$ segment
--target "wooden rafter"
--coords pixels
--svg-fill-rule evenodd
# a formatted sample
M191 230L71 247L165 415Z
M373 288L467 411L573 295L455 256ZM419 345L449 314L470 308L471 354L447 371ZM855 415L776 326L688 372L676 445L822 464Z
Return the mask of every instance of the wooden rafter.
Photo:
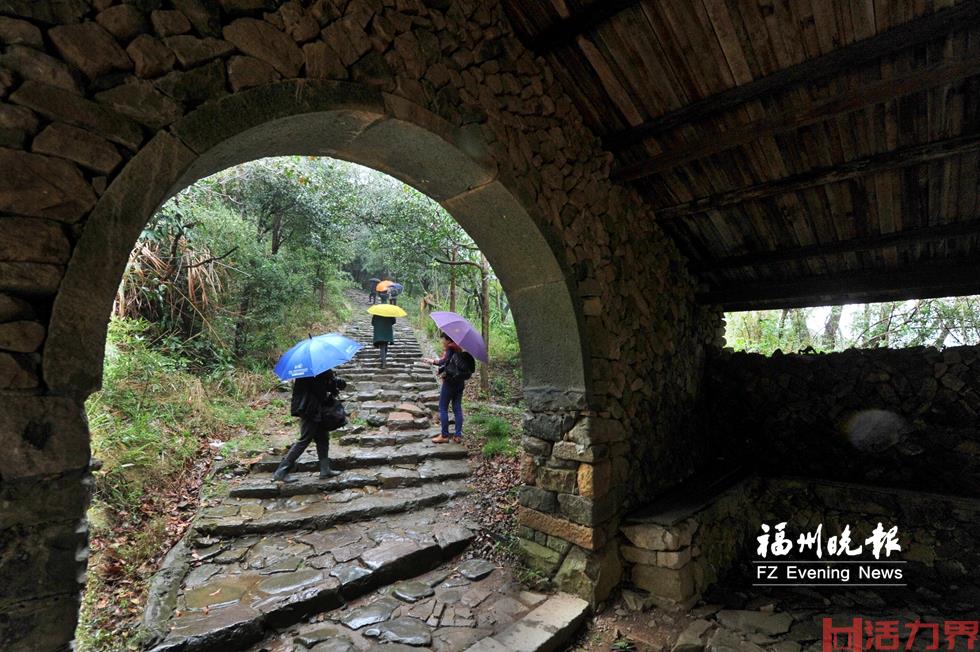
M726 257L713 260L707 260L694 265L696 271L706 273L729 269L756 267L831 255L880 250L884 248L947 240L962 237L974 236L980 234L980 220L971 220L853 239L825 244L818 244L775 251L770 251Z
M538 55L543 55L565 45L572 43L577 36L587 33L603 22L622 11L637 4L640 0L598 0L579 13L560 20L537 34L528 36L527 46Z
M892 78L859 87L808 108L790 110L775 116L765 117L719 134L713 133L679 150L672 150L644 161L621 168L616 174L632 180L664 172L677 166L756 141L826 121L842 114L860 110L925 90L957 82L968 77L980 75L980 57L932 66L898 78Z
M608 149L618 149L657 135L685 124L700 120L765 95L784 90L797 84L831 76L888 55L944 36L953 31L976 25L980 19L980 0L965 0L959 4L907 22L881 33L773 73L767 76L713 95L666 113L637 126L614 133L605 139L604 144Z
M745 202L793 192L887 170L897 169L949 157L980 148L980 134L969 134L948 139L911 146L850 161L834 166L819 168L798 174L700 198L679 204L656 209L656 218L662 220L683 218L709 211L722 209Z
M718 306L727 310L739 310L799 307L875 301L917 299L974 294L980 293L980 258L921 265L904 269L877 270L815 276L783 281L771 281L715 287L697 296L701 303Z

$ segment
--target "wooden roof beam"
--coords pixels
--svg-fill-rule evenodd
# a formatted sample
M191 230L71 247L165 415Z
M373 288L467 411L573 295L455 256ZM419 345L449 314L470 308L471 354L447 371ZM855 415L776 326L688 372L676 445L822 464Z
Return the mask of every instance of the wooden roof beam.
M699 302L714 305L728 311L804 307L880 301L917 299L980 294L980 259L975 259L886 270L867 271L807 277L793 280L735 284L717 287L698 295Z
M562 19L537 34L528 36L527 46L537 55L544 55L558 48L572 43L577 36L588 32L620 12L639 3L640 0L598 0L579 13Z
M619 149L683 125L735 107L740 104L803 83L830 76L902 50L942 37L953 31L975 25L980 21L980 0L965 0L959 4L907 22L871 37L834 50L748 83L728 89L661 115L642 124L608 135L603 144L610 149Z
M786 194L887 170L898 169L949 157L980 148L980 134L969 134L948 139L911 146L850 161L834 166L816 169L783 178L700 198L679 204L655 209L657 220L677 219L726 208L745 202L782 194Z
M969 77L980 75L980 57L943 63L896 78L885 79L873 84L867 84L810 107L791 110L772 117L766 117L717 134L711 134L681 149L675 149L641 162L620 168L616 173L632 180L662 173L680 165L760 140L830 120L836 116L860 110L915 93L957 82Z
M697 263L693 265L695 272L708 273L729 269L756 267L825 256L879 250L885 248L948 240L956 238L974 236L980 234L980 219L965 221L846 240L827 244L818 244L779 250L732 256Z

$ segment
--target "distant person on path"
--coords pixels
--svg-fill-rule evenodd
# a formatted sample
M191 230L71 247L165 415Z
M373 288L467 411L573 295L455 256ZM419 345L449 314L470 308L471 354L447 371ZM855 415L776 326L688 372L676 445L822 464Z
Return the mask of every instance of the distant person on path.
M319 478L326 479L339 475L339 471L331 469L328 456L329 448L329 432L345 425L346 419L343 405L339 399L339 394L347 385L346 381L334 374L333 370L328 370L312 378L307 377L295 379L291 403L291 415L300 418L300 436L298 441L292 445L273 475L275 481L293 482L287 475L310 443L315 442L319 464Z
M381 280L373 277L368 280L369 286L369 305L373 305L378 299L377 285Z
M373 328L373 342L375 347L380 349L381 367L383 370L386 366L386 357L389 344L394 344L394 339L393 328L396 321L395 317L386 317L377 315L373 315L371 320Z
M445 443L450 441L461 443L463 420L462 398L465 382L472 374L475 369L475 361L470 354L462 350L445 332L440 334L445 354L439 359L426 358L425 362L439 367L438 375L442 378L439 401L439 409L441 434L431 440L435 443ZM451 403L454 416L454 434L450 438L448 423L448 409Z

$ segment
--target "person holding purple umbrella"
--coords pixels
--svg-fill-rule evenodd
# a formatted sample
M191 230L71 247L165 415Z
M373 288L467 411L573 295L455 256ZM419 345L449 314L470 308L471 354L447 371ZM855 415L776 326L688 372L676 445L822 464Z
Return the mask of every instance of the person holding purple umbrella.
M426 363L438 366L439 370L438 374L442 381L439 400L439 409L441 433L430 441L436 443L446 443L450 441L461 443L463 420L462 397L466 381L472 374L475 369L475 361L472 355L465 351L443 331L441 337L444 353L440 359L425 358ZM451 404L454 416L454 434L450 437L448 425L448 409Z

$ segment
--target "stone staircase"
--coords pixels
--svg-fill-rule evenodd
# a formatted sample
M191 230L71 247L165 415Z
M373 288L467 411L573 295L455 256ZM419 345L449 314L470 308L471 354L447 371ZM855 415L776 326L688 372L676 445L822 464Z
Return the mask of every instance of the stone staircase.
M464 446L430 442L437 432L438 385L432 367L421 362L422 353L409 324L399 320L385 369L371 343L371 325L359 297L352 297L357 315L345 333L366 345L354 360L336 370L349 384L342 397L351 416L349 425L333 434L329 455L340 476L319 480L315 452L304 453L293 472L297 482L276 484L270 477L281 456L265 456L206 502L183 540L170 552L152 583L144 619L145 647L155 651L244 650L333 652L374 649L489 650L556 650L566 643L586 616L588 604L567 595L548 596L524 591L508 571L482 559L457 560L473 538L475 526L454 516L456 501L466 499L469 467Z

